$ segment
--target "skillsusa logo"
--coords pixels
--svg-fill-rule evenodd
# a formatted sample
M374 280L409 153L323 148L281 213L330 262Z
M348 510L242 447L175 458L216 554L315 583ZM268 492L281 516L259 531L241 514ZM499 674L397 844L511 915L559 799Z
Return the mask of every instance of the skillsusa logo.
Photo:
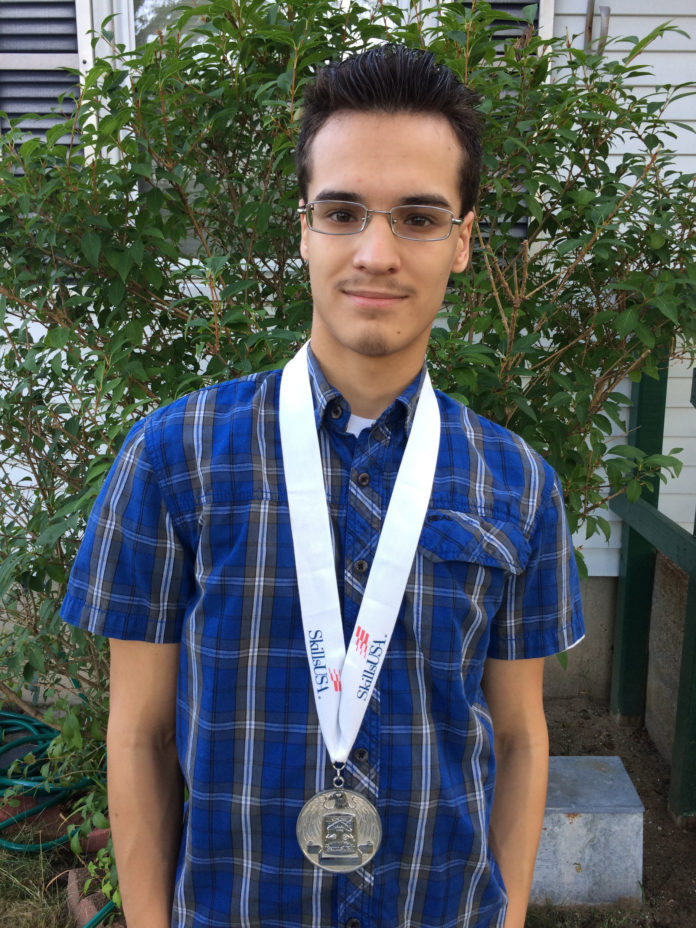
M308 631L307 636L309 644L310 663L313 675L315 692L318 697L329 690L329 672L326 665L326 661L322 629ZM336 689L336 685L334 681L334 689Z
M380 665L386 650L387 642L387 638L381 639L374 639L369 648L369 653L365 654L366 661L357 691L357 695L358 699L365 700L368 698L372 685L379 671Z
M367 657L368 644L370 635L361 627L357 626L355 637L355 643L357 651L365 658Z
M341 679L341 675L340 670L329 669L328 674L332 683L335 692L339 692L342 690Z

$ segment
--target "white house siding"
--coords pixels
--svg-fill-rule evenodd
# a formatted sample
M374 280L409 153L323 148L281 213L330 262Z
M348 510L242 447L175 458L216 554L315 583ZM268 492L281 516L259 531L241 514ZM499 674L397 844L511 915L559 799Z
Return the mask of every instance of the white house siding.
M601 0L611 8L609 36L645 36L662 23L669 21L689 35L683 35L670 31L647 48L641 58L653 71L655 75L638 78L636 84L648 93L657 87L696 79L696 0L667 0L659 5L653 0ZM660 486L659 509L690 532L694 530L694 514L696 507L696 410L690 404L691 370L682 360L670 364L663 449L665 453L676 447L684 448L680 457L684 464L680 477ZM582 543L591 575L615 575L618 571L618 551L621 533L618 524L608 545L596 537ZM586 0L556 0L554 11L554 35L580 35L578 42L582 43L585 24ZM676 127L676 138L669 144L677 153L676 164L684 172L696 172L696 134ZM696 128L696 102L693 98L677 101L666 111L669 118L687 123ZM600 0L596 2L592 36L598 37ZM607 53L617 58L621 52L610 47Z
M677 478L660 487L659 510L690 532L694 532L696 515L696 409L690 403L693 369L684 359L671 362L667 392L667 405L663 448L665 453L675 448L683 448L682 452L679 456L683 463L682 474Z

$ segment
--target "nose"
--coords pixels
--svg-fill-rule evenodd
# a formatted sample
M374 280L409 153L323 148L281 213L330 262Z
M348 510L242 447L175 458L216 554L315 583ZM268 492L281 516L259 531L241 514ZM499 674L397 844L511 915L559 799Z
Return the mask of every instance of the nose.
M353 260L354 267L373 273L390 273L399 269L401 262L398 238L394 235L391 229L390 218L388 214L375 212L370 214L366 227L362 232L355 236L356 244Z

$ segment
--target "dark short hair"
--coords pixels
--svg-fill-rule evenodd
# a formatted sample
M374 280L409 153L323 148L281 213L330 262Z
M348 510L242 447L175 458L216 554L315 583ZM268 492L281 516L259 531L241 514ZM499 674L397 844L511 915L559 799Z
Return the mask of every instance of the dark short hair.
M432 52L386 43L322 68L304 92L304 105L296 156L297 175L301 196L306 200L310 174L311 142L329 117L341 111L398 113L402 112L441 115L447 118L459 140L462 151L460 174L460 189L463 215L474 207L478 191L482 152L480 132L480 117L475 108L479 98L450 69L437 63Z

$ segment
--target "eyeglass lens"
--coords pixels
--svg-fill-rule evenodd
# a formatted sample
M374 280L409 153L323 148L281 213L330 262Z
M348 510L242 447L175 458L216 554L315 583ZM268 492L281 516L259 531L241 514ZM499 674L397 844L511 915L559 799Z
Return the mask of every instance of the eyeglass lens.
M432 241L448 237L452 226L453 214L448 210L442 208L423 205L404 205L394 207L390 210L392 230L399 237L414 240ZM365 227L368 211L363 204L343 201L321 200L308 204L307 211L310 227L314 230L325 234L340 235L348 235L358 233Z

